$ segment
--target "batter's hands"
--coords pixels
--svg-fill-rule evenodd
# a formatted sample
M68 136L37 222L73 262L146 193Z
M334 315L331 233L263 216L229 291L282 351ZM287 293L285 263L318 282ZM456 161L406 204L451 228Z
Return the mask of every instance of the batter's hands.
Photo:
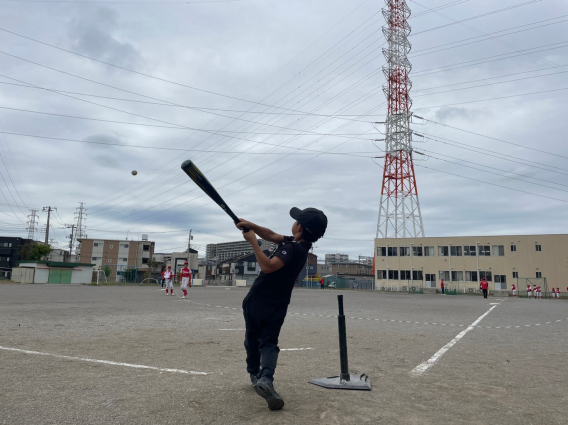
M254 244L258 245L257 238L256 240L257 237L254 231L249 229L249 231L247 232L243 232L243 236L245 240L249 242L250 244L254 246ZM241 223L238 224L242 224L242 221Z
M248 228L246 229L252 230L254 229L256 225L253 223L249 221L239 218L240 222L235 224L237 225L236 226L239 230L243 231L244 229L242 228Z

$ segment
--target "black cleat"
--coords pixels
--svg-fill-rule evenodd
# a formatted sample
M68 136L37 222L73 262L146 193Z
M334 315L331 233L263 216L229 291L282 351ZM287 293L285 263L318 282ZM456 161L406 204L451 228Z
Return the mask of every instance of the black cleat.
M253 388L257 383L259 379L259 378L258 374L250 374L250 377Z
M281 396L275 391L272 383L268 379L264 378L260 378L254 386L254 388L258 395L265 399L267 403L270 410L280 410L284 406L284 402Z

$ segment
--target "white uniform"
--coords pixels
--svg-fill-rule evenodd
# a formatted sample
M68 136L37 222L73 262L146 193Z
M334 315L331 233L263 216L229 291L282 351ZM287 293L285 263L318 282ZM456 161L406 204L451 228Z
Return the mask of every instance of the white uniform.
M170 270L166 270L164 273L164 276L166 284L166 290L171 289L173 290L173 286L174 272Z
M527 289L527 297L530 298L531 298L532 294L531 286L528 286Z
M181 282L181 289L187 289L191 278L192 273L190 269L186 268L185 268L180 271Z

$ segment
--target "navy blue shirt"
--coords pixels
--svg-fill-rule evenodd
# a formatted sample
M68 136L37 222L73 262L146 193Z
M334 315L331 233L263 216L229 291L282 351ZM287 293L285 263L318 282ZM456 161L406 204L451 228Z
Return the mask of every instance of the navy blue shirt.
M257 298L265 300L273 304L283 305L288 306L295 281L301 270L306 264L309 249L311 248L311 242L295 242L291 236L285 236L284 240L269 258L277 257L284 261L285 265L277 271L268 274L261 271L252 286L246 299L253 295Z

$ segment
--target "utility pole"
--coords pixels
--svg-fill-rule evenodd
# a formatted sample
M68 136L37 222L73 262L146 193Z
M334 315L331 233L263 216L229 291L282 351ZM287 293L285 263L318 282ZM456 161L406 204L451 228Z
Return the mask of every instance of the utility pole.
M389 106L385 123L385 161L376 237L389 238L424 237L424 231L419 202L413 160L412 136L414 131L409 127L413 118L410 110L412 103L409 92L412 85L409 76L412 66L407 57L411 47L408 37L411 31L408 21L411 12L404 0L386 0L386 6L382 11L387 23L382 30L389 47L382 50L387 63L382 68L387 81L383 88Z
M49 206L47 207L43 207L42 211L48 213L47 218L46 232L45 239L45 243L47 246L49 239L49 234L50 216L52 211L57 211L57 209L58 208Z
M34 209L31 210L31 215L28 215L29 221L27 222L28 224L28 229L27 227L28 233L28 239L34 240L34 235L36 231L36 226L38 225L38 221L37 221L39 217L37 215L38 210Z
M69 260L71 260L72 251L73 247L74 236L74 232L76 228L76 225L74 224L70 224L72 225L67 225L64 227L72 229L71 230L71 234L68 236L70 240L69 245Z
M190 253L191 245L191 240L193 239L192 234L192 229L189 230L188 248L188 254Z

